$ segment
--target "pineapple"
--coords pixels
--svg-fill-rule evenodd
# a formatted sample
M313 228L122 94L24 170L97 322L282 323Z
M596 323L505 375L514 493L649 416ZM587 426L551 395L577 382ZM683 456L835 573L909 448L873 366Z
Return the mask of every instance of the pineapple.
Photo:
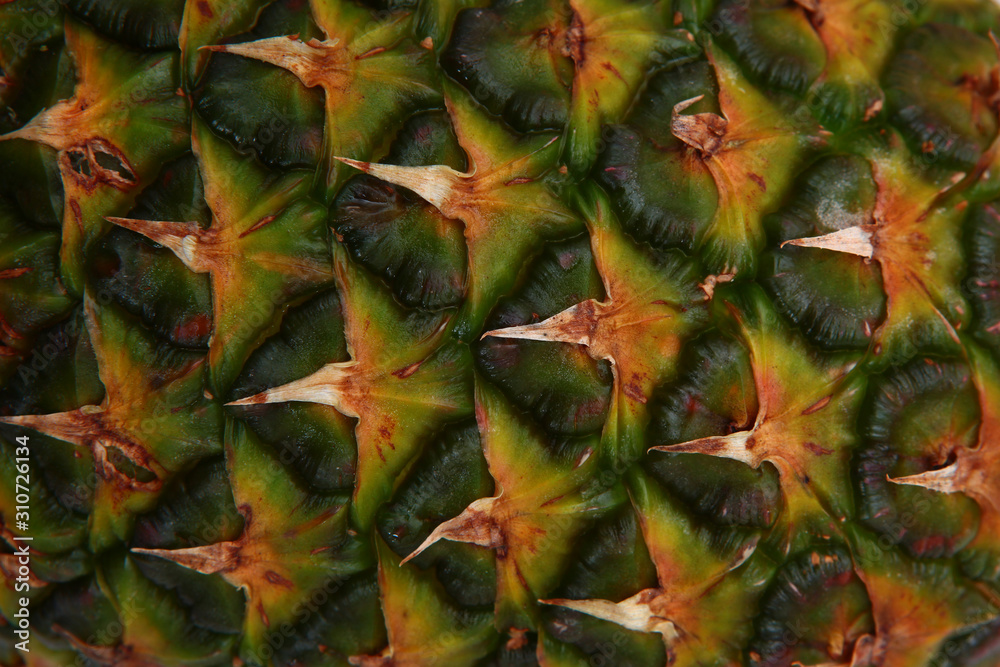
M0 3L0 586L0 663L6 665L269 666L394 665L988 667L1000 664L1000 59L1000 10L985 0L251 0L245 1L9 0Z

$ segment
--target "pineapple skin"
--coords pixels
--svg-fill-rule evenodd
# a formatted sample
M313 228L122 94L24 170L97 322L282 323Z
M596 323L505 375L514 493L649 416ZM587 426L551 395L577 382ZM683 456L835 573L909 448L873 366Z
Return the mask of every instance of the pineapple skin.
M0 658L0 665L267 666L391 665L991 667L1000 663L1000 138L1000 8L985 0L275 0L10 0L0 3Z

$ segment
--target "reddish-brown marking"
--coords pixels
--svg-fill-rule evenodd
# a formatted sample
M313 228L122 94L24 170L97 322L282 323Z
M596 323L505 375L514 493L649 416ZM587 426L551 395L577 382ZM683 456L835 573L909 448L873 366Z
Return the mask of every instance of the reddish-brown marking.
M423 362L421 361L417 361L405 367L392 372L393 375L401 379L406 379L415 373Z
M67 148L60 153L60 170L64 177L68 175L87 193L92 193L102 183L121 191L127 191L137 184L134 168L124 154L107 139L97 136L92 136L78 144ZM96 156L99 153L115 158L121 166L123 173L115 169L106 168L99 163ZM82 173L74 168L70 159L70 154L82 155L91 173ZM161 119L165 122L171 122L170 119ZM81 103L81 108L85 108L85 103Z
M75 199L71 199L69 203L72 212L74 216L74 220L82 232L83 226L82 211L78 203Z
M847 585L852 580L854 575L853 570L847 570L835 576L828 579L828 586L836 586L838 587Z
M805 416L813 414L821 410L827 406L830 402L832 397L828 395L824 397L801 412L801 415Z
M919 554L931 552L937 552L947 545L948 541L944 536L938 535L932 535L916 540L913 545L913 550Z
M825 448L815 443L810 441L805 441L804 445L809 451L818 456L827 455L833 453L833 450Z
M602 413L605 407L604 401L600 398L591 399L579 405L574 413L575 420L580 421L586 418L593 417Z
M519 567L515 561L514 565L514 569L518 580L521 584L525 590L530 590L530 586L524 577Z
M511 627L509 630L510 638L506 644L506 648L511 651L519 650L528 644L527 634L528 630L527 628L519 628Z
M640 403L645 404L647 400L640 387L634 383L624 383L622 389L624 394L631 399Z
M386 51L386 47L382 46L378 46L371 49L362 54L355 57L356 60L362 60L379 54Z
M182 339L200 338L209 332L210 324L210 319L205 313L199 313L185 322L176 326L174 330L174 334L175 338Z
M278 573L272 570L267 570L264 577L269 583L289 589L293 589L294 585L292 582Z
M251 233L255 232L269 224L276 218L276 215L272 214L263 217L246 230L239 235L239 238L243 238Z
M565 494L561 494L548 500L543 503L539 506L540 508L545 507L558 501L563 498Z
M504 185L507 186L523 184L533 182L534 179L529 177L525 177L516 177L505 182Z
M214 13L211 8L207 0L198 0L197 4L197 8L200 14L204 17L210 19L214 17Z
M766 192L767 188L766 183L762 177L755 173L748 173L748 177L764 192Z
M33 267L19 267L19 268L0 270L0 279L5 279L16 278L32 271Z
M601 65L602 68L609 71L621 81L627 83L624 78L616 67L610 62L603 62Z

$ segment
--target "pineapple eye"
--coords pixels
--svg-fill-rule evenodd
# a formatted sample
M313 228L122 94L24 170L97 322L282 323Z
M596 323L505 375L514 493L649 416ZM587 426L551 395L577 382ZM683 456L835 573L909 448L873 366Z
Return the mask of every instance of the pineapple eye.
M997 53L989 40L959 26L940 24L929 24L914 31L907 37L898 53L888 65L884 76L888 109L892 120L904 134L913 152L919 155L925 163L963 170L973 169L995 137L998 128L996 92Z
M871 168L866 161L857 156L834 156L819 161L804 172L795 183L793 196L787 204L767 217L765 223L779 248L766 252L761 263L763 268L762 282L780 311L818 345L828 349L865 348L870 344L873 333L886 317L886 302L881 274L877 265L857 256L779 245L787 240L824 234L853 226L869 224L874 214L876 191Z
M97 145L93 150L92 155L99 168L107 172L113 172L121 180L131 183L135 183L136 179L133 173L118 155Z
M100 182L121 190L126 190L138 183L135 174L122 153L109 142L99 137L93 137L84 142L66 149L63 159L67 162L71 171L78 176L78 180L85 189L91 190Z
M461 223L446 217L431 205L406 188L391 185L369 175L359 175L350 179L334 201L330 212L330 224L356 260L380 276L389 285L397 299L406 306L423 310L435 311L459 305L465 296L467 280L467 253ZM443 164L463 172L467 167L467 161L446 112L432 111L415 115L406 123L393 143L385 163L411 166Z
M67 153L72 169L77 173L87 177L91 177L91 171L89 162L87 159L86 153L80 150L69 150Z
M0 664L156 666L649 667L989 667L1000 658L1000 0L0 0L0 575Z
M752 426L757 408L755 397L743 388L752 371L745 351L733 341L716 334L707 336L688 348L686 362L677 381L660 388L651 403L651 422L648 433L650 444L670 444L708 435L718 435L743 431ZM705 517L724 525L767 527L773 524L779 513L781 500L778 476L772 466L762 466L758 471L731 460L682 454L657 453L649 457L647 468L652 476ZM744 400L733 400L743 395Z
M894 479L948 466L956 452L974 445L980 416L977 393L968 367L963 363L926 358L916 360L875 379L861 427L863 442L857 454L855 469L860 501L859 513L869 527L921 558L947 556L959 549L975 534L978 516L974 501L961 494L944 494L913 486L890 483L886 475Z
M545 428L561 435L578 435L600 429L609 410L612 376L609 362L593 360L580 345L490 337L477 344L474 350L478 366L488 379L498 384L514 404L532 413ZM523 289L518 293L501 301L487 320L486 330L541 321L580 301L605 296L586 237L551 245L530 268ZM526 365L538 370L527 376L516 371Z
M777 574L763 598L755 635L750 644L751 666L813 664L816 655L835 661L851 655L853 646L874 630L868 596L863 583L854 572L850 555L845 548L838 546L807 551L793 556Z
M570 95L569 86L572 79L572 62L563 52L567 34L569 16L559 3L548 0L528 0L524 2L508 3L499 2L488 8L469 8L458 13L452 37L440 56L442 68L452 77L463 84L490 112L501 115L513 128L524 132L560 128L566 123Z

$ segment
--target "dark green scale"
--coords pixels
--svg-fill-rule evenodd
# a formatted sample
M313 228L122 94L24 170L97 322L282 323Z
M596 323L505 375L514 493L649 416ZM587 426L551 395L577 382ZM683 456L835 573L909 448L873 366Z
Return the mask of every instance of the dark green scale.
M689 148L670 132L671 109L678 103L702 95L707 96L684 113L719 113L716 97L717 85L711 65L704 59L685 58L658 71L653 75L625 124L607 126L607 148L599 155L594 172L594 179L607 190L622 226L629 234L658 248L678 247L690 252L696 247L715 214L717 206L716 186L708 172L685 169L683 157Z
M969 447L975 444L980 412L977 393L967 366L959 361L925 358L917 358L903 366L890 370L872 380L859 426L863 441L852 460L860 518L868 526L917 557L936 558L951 556L964 547L975 535L978 525L979 511L975 502L963 494L943 494L915 486L894 484L885 477L901 477L939 467L948 462L940 457L946 456L952 447Z
M432 311L460 305L464 299L467 277L467 251L461 223L447 219L431 205L410 191L366 175L357 175L347 182L331 206L330 225L355 259L384 280L404 306ZM396 165L413 166L442 164L463 172L468 168L464 152L459 145L446 112L431 111L414 115L401 129L383 162Z
M376 521L378 533L398 556L405 557L423 543L436 525L459 514L475 500L494 495L494 485L482 452L478 430L474 422L468 421L448 428L430 442L423 455L407 475L390 502L383 507ZM459 606L472 609L491 609L495 599L496 571L492 554L484 549L463 543L445 541L438 544L431 553L422 554L413 561L414 567L433 570L447 593Z
M779 247L783 242L804 237L818 236L853 226L871 224L875 205L876 188L868 161L855 155L834 155L817 160L796 180L792 196L786 205L765 219L772 242L762 258L760 280L778 309L814 343L826 349L865 349L870 343L872 334L885 318L886 298L883 291L882 275L877 264L854 255L790 246Z
M733 339L711 333L689 344L684 353L685 359L679 379L661 388L651 403L651 421L648 433L648 446L669 445L715 435L721 435L750 428L756 415L744 413L744 397L755 393L752 368L746 349ZM702 517L722 525L767 528L777 519L782 503L777 471L771 465L763 465L756 470L739 461L696 454L675 454L655 451L645 459L644 466L660 483L667 487Z
M177 47L181 21L185 6L185 0L64 0L60 3L74 16L110 38L136 49L153 50L173 49Z
M195 109L214 131L242 151L254 155L266 165L275 169L285 170L298 167L315 168L321 159L324 121L324 92L320 87L306 88L292 73L269 64L234 54L216 52L212 54L191 91ZM323 39L322 34L307 12L295 11L295 0L282 0L266 6L252 30L228 39L225 43L242 43L266 38L296 34L304 41L314 38Z
M272 447L283 464L294 471L315 491L326 493L353 488L356 469L355 420L344 416L329 407L299 402L285 402L240 408L239 415L264 443ZM348 360L340 298L333 289L320 293L287 313L278 332L266 340L248 359L230 394L233 400L249 396L311 374L326 364Z
M750 664L756 667L774 665L819 664L833 657L848 656L856 640L875 631L866 588L855 572L850 552L844 544L833 545L791 555L772 580L760 604L760 612L755 622L755 635L749 646Z
M110 298L140 319L162 338L182 347L207 348L212 328L212 298L208 276L194 273L171 251L131 231L115 226L97 245L91 255L88 273L92 281L92 289L103 299ZM125 218L182 222L196 222L205 227L211 222L211 213L205 201L202 182L196 159L191 153L164 164L156 181L143 191Z
M457 13L450 41L441 54L440 63L443 70L460 83L490 112L502 118L517 131L561 130L567 121L573 75L573 65L560 40L570 23L569 5L561 0L498 0L486 8L467 8Z
M603 426L609 406L612 383L610 363L591 359L585 349L569 344L554 344L549 342L488 337L473 347L478 368L504 391L513 404L532 415L537 422L551 432L568 435L599 431ZM489 330L538 322L590 298L602 299L604 290L593 261L588 237L581 236L569 241L549 244L530 267L520 290L512 296L503 299L487 320L483 330ZM533 369L529 374L522 371L527 368Z
M990 70L998 66L996 52L987 38L957 26L933 23L912 31L888 65L883 78L891 121L907 138L911 150L928 164L962 171L971 169L994 140L1000 124L988 98L990 94Z

